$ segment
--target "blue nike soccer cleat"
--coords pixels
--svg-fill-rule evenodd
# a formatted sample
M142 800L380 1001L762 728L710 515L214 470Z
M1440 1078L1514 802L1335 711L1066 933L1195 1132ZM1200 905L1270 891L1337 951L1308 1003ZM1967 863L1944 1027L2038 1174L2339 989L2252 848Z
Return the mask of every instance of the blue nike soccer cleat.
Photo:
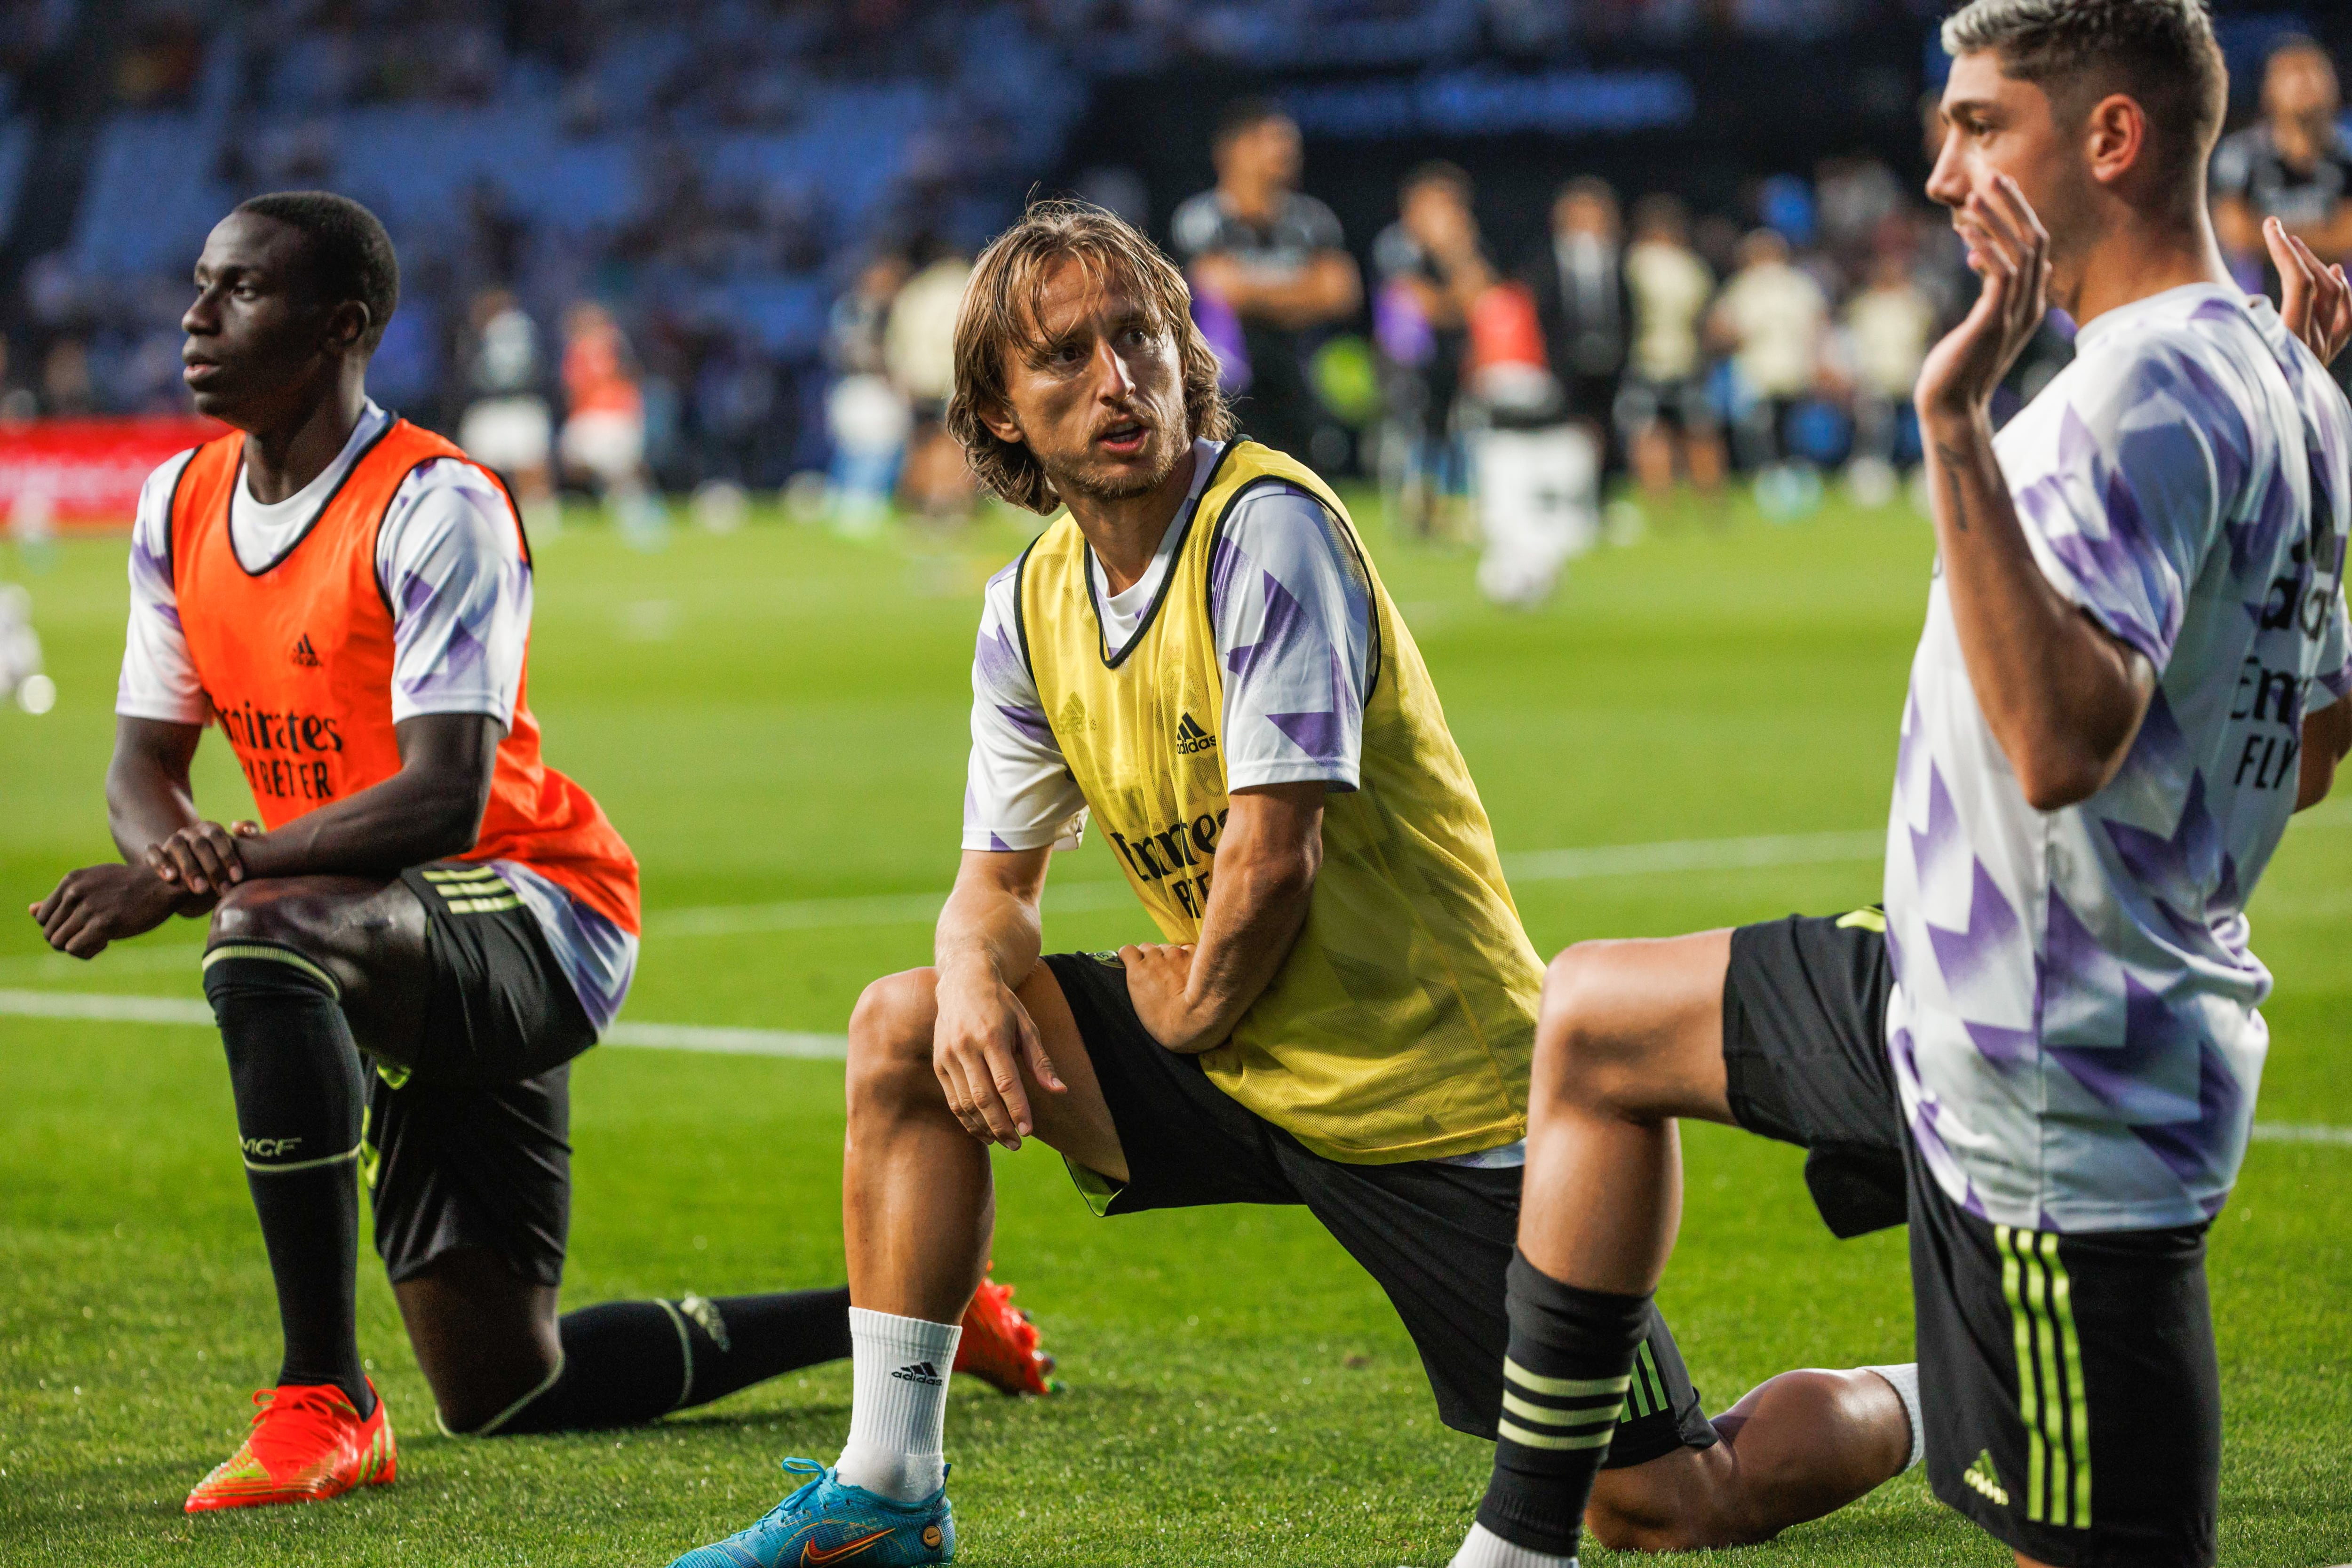
M720 1542L691 1551L675 1560L669 1568L821 1568L836 1563L854 1568L908 1568L952 1562L955 1547L953 1516L942 1488L919 1503L901 1503L840 1480L833 1469L804 1458L785 1458L781 1466L788 1472L811 1478L753 1525Z

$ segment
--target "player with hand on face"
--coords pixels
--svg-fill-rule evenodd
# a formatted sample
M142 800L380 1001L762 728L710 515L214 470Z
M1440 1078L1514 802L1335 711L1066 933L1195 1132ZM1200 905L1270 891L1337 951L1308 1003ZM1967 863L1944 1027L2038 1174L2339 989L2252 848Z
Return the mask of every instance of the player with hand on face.
M1812 1196L1841 1236L1908 1221L1927 1469L1936 1493L2032 1564L2202 1568L2215 1561L2221 1426L2203 1247L2242 1161L2268 1032L2257 1006L2271 989L2242 912L2293 813L2323 799L2352 740L2352 641L2342 584L2352 501L2352 413L2324 369L2352 334L2352 289L2275 225L2267 244L2287 281L2285 318L2233 287L2208 218L2204 170L2222 118L2226 76L2201 0L1976 0L1947 22L1946 136L1928 194L1950 209L1983 288L1972 313L1930 355L1916 395L1930 461L1939 562L1903 716L1882 908L1654 942L1582 944L1556 960L1545 988L1511 1362L1582 1387L1623 1379L1680 1221L1676 1117L1704 1117L1807 1146ZM1505 1443L1459 1568L1553 1568L1574 1561L1578 1518L1612 1423L1597 1399L1578 1444ZM2082 325L2075 362L1996 437L1989 401L2054 300Z
M364 373L398 300L397 261L381 224L356 202L315 191L254 197L215 227L196 265L183 359L197 407L234 431L163 465L144 486L131 554L131 608L106 799L121 862L74 870L32 912L53 948L86 960L178 914L211 922L202 974L226 1049L245 1166L276 1285L286 1353L246 1442L190 1494L189 1511L320 1499L395 1477L394 1435L360 1357L354 1319L358 1172L371 1187L377 1245L446 1428L481 1436L638 1423L847 1351L845 1290L608 1304L556 1315L569 1211L568 1067L612 1022L635 973L638 924L637 864L593 798L544 763L524 686L533 574L518 516L503 486L451 444L383 410L367 396ZM206 723L216 721L245 770L266 827L200 818L189 765ZM999 1386L1042 1389L1034 1334L992 1286L977 1294L972 1344Z
M1033 547L988 585L977 647L961 871L937 929L937 964L869 985L850 1021L845 1216L852 1278L855 1400L838 1465L786 1461L806 1482L751 1528L678 1560L678 1568L940 1563L953 1556L939 1378L993 1228L991 1150L1038 1139L1057 1152L1099 1215L1242 1202L1306 1205L1383 1288L1415 1341L1445 1424L1491 1440L1512 1405L1501 1363L1540 966L1517 921L1485 812L1416 647L1334 492L1302 462L1234 434L1181 276L1139 233L1098 208L1038 205L979 259L958 326L952 426L992 490L1052 520ZM1908 1441L1895 1390L1870 1372L1787 1373L1710 1424L1663 1321L1649 1313L1637 1334L1642 1374L1614 1384L1630 1413L1595 1507L1612 1540L1661 1547L1750 1540L1843 1504L1899 1470ZM1041 957L1040 899L1055 848L1073 845L1090 817L1166 942Z

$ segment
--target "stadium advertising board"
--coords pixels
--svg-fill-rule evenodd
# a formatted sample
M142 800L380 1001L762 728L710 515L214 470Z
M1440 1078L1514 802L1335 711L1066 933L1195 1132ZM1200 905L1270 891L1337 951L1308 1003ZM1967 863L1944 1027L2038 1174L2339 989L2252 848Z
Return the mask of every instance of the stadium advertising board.
M0 436L0 519L15 531L41 531L45 526L79 531L127 528L133 518L142 482L158 465L177 453L223 433L225 426L189 415L39 420L14 426Z

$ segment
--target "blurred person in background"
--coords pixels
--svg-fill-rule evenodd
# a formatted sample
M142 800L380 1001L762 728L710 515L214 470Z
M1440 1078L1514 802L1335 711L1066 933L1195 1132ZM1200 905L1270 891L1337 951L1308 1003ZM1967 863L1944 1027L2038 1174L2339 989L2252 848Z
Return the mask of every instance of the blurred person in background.
M1417 164L1400 186L1400 217L1375 238L1371 259L1379 283L1374 307L1375 335L1389 370L1387 394L1399 462L1383 459L1383 480L1392 476L1394 514L1402 525L1424 538L1450 534L1454 525L1444 513L1460 500L1466 483L1465 464L1454 424L1468 341L1467 319L1477 300L1496 279L1481 248L1470 176L1456 164L1440 161Z
M943 417L954 387L953 335L971 264L963 256L934 241L923 241L914 250L918 268L900 288L888 310L881 350L889 378L909 406L913 422L899 481L899 491L910 510L932 519L962 518L971 512L976 491L961 449L947 432Z
M2270 261L2261 231L2265 220L2275 217L2330 267L2352 258L2352 148L2347 148L2338 122L2341 102L2337 74L2328 53L2311 37L2295 36L2280 42L2268 56L2261 91L2262 118L2221 142L2210 171L2215 227L2241 281L2252 289L2257 280L2274 303L2281 296L2279 275Z
M31 388L19 384L14 374L14 363L9 341L5 334L0 334L0 426L28 422L38 414L38 398Z
M1567 562L1589 548L1599 528L1593 502L1598 456L1590 437L1568 418L1568 403L1553 372L1535 290L1525 282L1513 280L1486 289L1472 308L1464 416L1484 548L1477 569L1477 584L1489 602L1512 608L1533 608L1549 597Z
M1560 395L1566 428L1561 431L1563 476L1572 482L1572 505L1597 517L1601 478L1607 467L1611 424L1630 347L1634 309L1623 264L1622 219L1616 194L1604 181L1588 177L1570 181L1557 193L1550 214L1550 239L1522 268L1521 277L1533 295L1553 377Z
M567 470L596 489L630 542L645 549L657 544L667 529L666 508L653 492L646 462L646 408L625 338L609 312L596 301L583 300L572 307L565 320L566 342L561 369L568 410L561 438L562 458Z
M1939 323L1936 305L1916 279L1910 258L1898 247L1884 245L1874 259L1865 286L1847 302L1843 314L1843 336L1853 383L1853 445L1846 476L1850 491L1864 506L1878 507L1893 499L1899 484L1905 423L1913 391Z
M1362 282L1337 216L1326 205L1297 191L1303 159L1300 132L1289 116L1269 100L1246 100L1226 107L1212 144L1218 184L1179 205L1171 224L1173 249L1193 289L1238 319L1250 386L1236 412L1251 436L1278 449L1330 461L1332 439L1345 437L1324 418L1307 379L1305 362L1315 332L1353 317L1361 302ZM1331 434L1318 451L1316 436L1328 426Z
M527 528L544 536L559 531L562 521L551 472L552 423L549 404L542 393L543 369L537 326L509 290L495 288L477 298L471 316L472 347L467 370L473 397L460 423L459 444L472 458L503 475L512 487Z
M50 710L57 694L54 681L44 673L42 647L33 622L31 595L24 587L0 581L0 700L12 700L26 712L37 715Z
M88 346L78 337L67 336L55 341L43 359L40 405L43 413L52 416L73 417L98 413L98 398Z
M888 377L885 356L885 333L893 303L911 271L908 257L893 248L874 256L861 269L854 286L833 305L824 352L836 378L826 395L825 421L834 453L829 485L835 526L853 534L878 530L887 514L913 421L905 398Z
M1711 495L1722 482L1726 459L1715 409L1707 390L1702 325L1717 288L1715 273L1691 247L1686 211L1675 197L1661 194L1644 196L1634 207L1633 241L1622 262L1632 307L1632 334L1625 374L1615 409L1619 433L1643 491L1654 502L1668 497L1679 464L1697 490Z
M1752 232L1739 246L1740 269L1727 285L1712 310L1710 326L1717 342L1730 352L1736 391L1734 436L1739 459L1765 494L1794 476L1784 456L1785 425L1797 403L1815 389L1822 371L1823 338L1829 322L1829 300L1818 281L1792 264L1789 241L1768 227Z

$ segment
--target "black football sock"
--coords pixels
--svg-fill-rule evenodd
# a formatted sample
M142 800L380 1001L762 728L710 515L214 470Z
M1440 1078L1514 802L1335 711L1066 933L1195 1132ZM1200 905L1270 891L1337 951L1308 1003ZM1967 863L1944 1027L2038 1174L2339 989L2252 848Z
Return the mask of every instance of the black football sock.
M712 1401L782 1373L849 1356L848 1290L841 1289L724 1298L603 1303L565 1314L558 1323L564 1359L560 1374L548 1385L480 1429L479 1436L509 1435L634 1426Z
M1583 1513L1622 1407L1635 1354L1648 1327L1652 1298L1584 1290L1546 1276L1515 1250L1507 1273L1508 1352L1506 1360L1504 1404L1492 1479L1475 1517L1489 1531L1514 1544L1563 1558L1576 1555Z
M324 969L289 948L241 941L216 946L204 959L204 985L225 1041L248 1184L274 1277L285 1346L278 1384L331 1384L344 1391L363 1417L374 1408L356 1343L355 1289L359 1205L355 1177L362 1131L363 1070L332 980Z

